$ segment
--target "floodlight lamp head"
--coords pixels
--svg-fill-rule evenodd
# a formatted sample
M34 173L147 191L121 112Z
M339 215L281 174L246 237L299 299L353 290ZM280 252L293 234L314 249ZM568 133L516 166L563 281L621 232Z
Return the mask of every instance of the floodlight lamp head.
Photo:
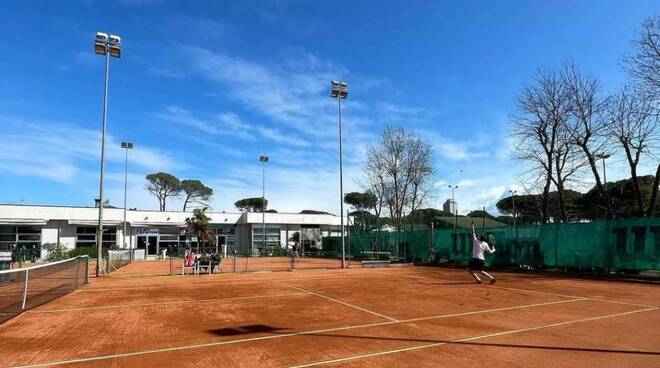
M117 44L116 45L112 44L109 44L108 48L110 55L110 56L118 58L122 57L121 56L121 46Z
M269 160L269 157L264 155L263 155L261 156L260 157L260 161L265 163L266 162L270 161Z
M105 55L107 52L107 45L108 35L105 33L101 32L97 32L95 38L94 45L95 53L101 55Z
M332 81L331 82L331 97L343 99L346 99L348 94L348 86L346 82L338 81L334 80Z
M133 143L131 142L121 142L121 148L128 149L133 149Z
M108 34L106 33L101 32L97 32L96 35L95 41L98 42L106 42L108 39Z

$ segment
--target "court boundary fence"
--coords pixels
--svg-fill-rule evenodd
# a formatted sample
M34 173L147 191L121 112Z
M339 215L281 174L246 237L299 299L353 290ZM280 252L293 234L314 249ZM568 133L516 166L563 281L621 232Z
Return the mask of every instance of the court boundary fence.
M506 226L486 228L477 227L478 233L486 233L497 250L494 255L486 257L486 265L491 266L535 270L551 269L562 271L580 270L594 272L613 272L636 273L653 270L660 270L660 218L646 218L607 220L578 223L564 223L537 225ZM472 238L471 229L459 228L389 232L372 232L353 234L347 237L347 253L352 260L388 259L394 262L402 262L465 265L471 260ZM322 247L328 250L337 250L341 243L339 237L324 237Z

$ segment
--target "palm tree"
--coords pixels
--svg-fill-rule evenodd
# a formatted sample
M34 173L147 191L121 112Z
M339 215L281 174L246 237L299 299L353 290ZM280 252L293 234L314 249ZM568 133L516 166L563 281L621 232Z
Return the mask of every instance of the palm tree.
M209 223L211 219L205 214L206 208L201 209L195 209L193 212L193 216L186 219L185 221L187 228L187 230L197 235L197 252L199 252L200 242L204 242L206 244L214 241L212 234L209 231Z

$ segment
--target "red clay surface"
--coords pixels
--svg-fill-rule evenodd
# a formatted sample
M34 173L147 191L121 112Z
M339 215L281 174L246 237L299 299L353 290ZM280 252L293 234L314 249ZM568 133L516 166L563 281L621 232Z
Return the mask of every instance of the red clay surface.
M233 273L193 276L134 276L159 273L163 262L141 262L126 266L110 276L97 279L73 293L24 313L0 326L0 367L196 367L201 365L236 367L530 367L660 367L660 287L654 285L571 279L532 275L500 274L496 286L471 284L469 275L462 271L420 267L279 272Z

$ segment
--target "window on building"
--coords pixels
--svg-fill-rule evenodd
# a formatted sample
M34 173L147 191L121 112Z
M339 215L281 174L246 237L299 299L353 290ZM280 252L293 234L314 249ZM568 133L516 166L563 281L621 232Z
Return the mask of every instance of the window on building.
M86 247L93 246L96 244L97 237L96 233L98 229L94 226L77 226L76 231L76 247L80 247L82 246ZM103 234L103 247L112 247L116 245L116 227L104 227Z
M24 226L0 225L0 251L11 251L14 258L21 257L23 261L33 258L40 258L41 254L41 227L37 226Z
M281 231L279 226L270 225L266 225L266 245L269 247L281 246L281 241L280 237ZM253 248L263 248L263 234L264 234L262 225L254 224L252 230L252 240Z

